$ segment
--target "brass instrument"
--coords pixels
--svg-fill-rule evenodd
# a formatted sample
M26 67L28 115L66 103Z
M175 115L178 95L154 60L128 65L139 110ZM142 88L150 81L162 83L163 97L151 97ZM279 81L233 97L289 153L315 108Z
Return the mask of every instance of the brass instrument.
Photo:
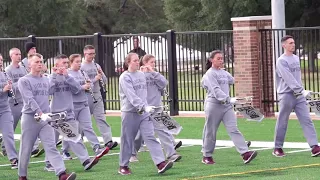
M85 90L85 92L90 93L93 99L93 103L97 103L98 102L94 96L93 92L91 88L91 87L87 90ZM90 80L85 74L83 70L80 70L84 78L86 83L90 83L91 81Z

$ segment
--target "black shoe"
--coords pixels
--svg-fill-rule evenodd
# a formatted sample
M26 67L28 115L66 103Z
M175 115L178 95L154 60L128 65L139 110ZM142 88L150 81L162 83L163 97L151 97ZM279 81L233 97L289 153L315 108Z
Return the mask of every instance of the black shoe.
M11 162L11 169L18 169L18 160L17 159L13 159Z
M251 141L248 141L247 144L248 147L252 146L251 145Z
M104 145L106 146L104 147L107 147L111 150L118 146L118 143L116 141L112 142L114 141L110 141Z
M45 150L44 152L44 149L35 149L37 150L33 150L36 152L32 152L31 156L32 158L37 157L38 157L43 154L44 154Z
M56 147L57 147L62 144L62 140L58 140L57 144L56 142Z
M182 141L180 141L177 143L176 144L174 148L175 148L175 150L182 146Z
M2 149L2 153L1 151L0 153L2 156L7 156L6 150L4 149Z

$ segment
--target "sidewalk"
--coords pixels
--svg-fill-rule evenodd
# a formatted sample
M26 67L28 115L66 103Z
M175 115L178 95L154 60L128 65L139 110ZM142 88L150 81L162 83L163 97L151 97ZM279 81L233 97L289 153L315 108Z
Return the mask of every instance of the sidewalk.
M205 117L205 115L203 111L180 111L178 116L173 116L176 117ZM121 116L121 112L116 110L107 110L106 112L106 116ZM314 120L320 120L320 117L316 116L315 113L310 113L311 119ZM291 113L289 119L298 119L295 113ZM242 116L237 113L237 117L240 118L244 117ZM278 113L276 113L275 117L272 118L277 118L278 117ZM269 117L271 118L273 117Z

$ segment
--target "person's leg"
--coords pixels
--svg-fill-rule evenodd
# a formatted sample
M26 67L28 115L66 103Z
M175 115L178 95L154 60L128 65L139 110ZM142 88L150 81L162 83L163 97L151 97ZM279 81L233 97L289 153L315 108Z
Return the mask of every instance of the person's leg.
M20 147L24 147L19 149L18 174L21 177L26 177L27 175L27 171L31 153L33 145L39 134L41 127L44 124L40 124L35 121L33 115L29 114L22 114L21 121L21 134Z
M0 115L0 131L2 132L4 143L9 161L17 160L18 157L15 145L14 138L13 119L12 115L10 111L6 112L5 112ZM16 166L11 168L17 168L17 165L14 165Z
M293 94L288 94L279 95L279 114L276 122L275 129L274 140L275 148L273 152L273 156L274 155L277 157L281 157L285 156L285 155L282 149L284 142L288 124L288 120L291 112L295 105L296 101L296 99Z

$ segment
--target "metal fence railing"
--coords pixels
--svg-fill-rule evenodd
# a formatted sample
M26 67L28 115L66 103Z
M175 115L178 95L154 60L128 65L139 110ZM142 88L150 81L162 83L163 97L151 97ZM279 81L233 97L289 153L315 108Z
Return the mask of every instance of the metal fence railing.
M320 92L319 66L320 68L320 27L307 27L303 28L297 28L275 29L260 29L261 45L260 54L262 61L261 65L263 72L263 102L267 105L264 107L274 109L275 112L279 111L278 102L278 98L275 87L274 76L274 71L277 58L283 53L283 49L281 45L281 38L286 35L292 35L295 41L295 54L299 57L300 61L302 82L305 89L310 90L316 92Z
M169 84L167 89L170 95L173 100L170 104L170 114L178 114L178 111L202 111L205 92L200 85L201 78L206 71L205 67L206 61L211 51L218 49L223 50L225 57L226 70L233 74L233 31L212 31L190 32L180 32L168 31L164 33L129 34L109 35L103 35L97 32L93 35L75 36L39 37L31 36L23 38L0 38L0 53L4 54L5 63L10 63L8 52L13 46L21 49L23 58L27 55L24 51L24 44L28 41L36 42L37 47L37 51L44 56L44 60L50 72L53 65L53 57L59 54L64 54L68 56L74 53L78 53L82 54L83 47L88 44L94 45L96 49L96 60L101 66L108 78L107 91L108 89L107 98L106 109L111 110L120 110L120 101L118 91L119 76L123 71L122 67L125 57L130 51L134 49L134 37L138 37L140 47L148 54L153 54L156 58L156 62L157 70L167 78ZM234 87L232 87L229 95L235 96ZM165 96L162 101L167 104L167 99Z

